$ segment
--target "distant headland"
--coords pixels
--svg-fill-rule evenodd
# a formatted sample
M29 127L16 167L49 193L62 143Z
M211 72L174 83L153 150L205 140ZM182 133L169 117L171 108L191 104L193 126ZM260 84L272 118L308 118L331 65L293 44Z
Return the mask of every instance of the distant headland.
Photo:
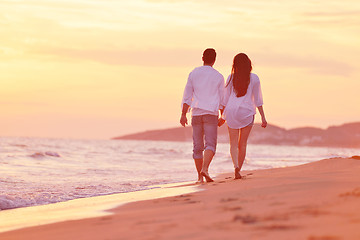
M349 123L337 126L331 126L326 129L311 127L305 127L289 129L282 128L274 125L269 124L265 130L261 128L260 124L255 124L252 132L249 138L249 143L256 144L283 145L310 146L335 147L360 148L360 122L353 123ZM115 140L140 140L163 141L192 141L192 131L191 127L177 127L167 129L147 131L111 138ZM227 128L225 125L219 128L218 136L218 140L220 143L224 143L228 142L228 135Z

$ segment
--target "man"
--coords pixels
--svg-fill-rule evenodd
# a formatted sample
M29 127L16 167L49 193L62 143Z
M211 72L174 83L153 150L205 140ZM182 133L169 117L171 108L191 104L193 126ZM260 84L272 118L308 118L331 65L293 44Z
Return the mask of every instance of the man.
M191 123L193 131L193 156L198 174L198 182L203 182L203 178L204 176L207 182L214 182L209 175L208 170L210 164L216 151L218 119L219 109L222 108L221 102L222 103L224 92L224 78L218 71L213 68L216 58L216 53L214 49L210 48L203 51L203 65L194 69L189 75L183 96L182 105L182 114L180 120L181 125L185 127L186 124L188 124L186 114L191 107L192 111L192 121Z

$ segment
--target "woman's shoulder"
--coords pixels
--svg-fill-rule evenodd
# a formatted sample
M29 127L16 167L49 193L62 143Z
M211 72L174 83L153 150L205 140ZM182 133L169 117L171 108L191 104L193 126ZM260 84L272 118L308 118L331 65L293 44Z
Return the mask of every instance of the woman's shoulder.
M250 73L250 77L251 81L257 82L261 81L260 80L257 74L253 73Z
M250 75L251 78L254 78L259 79L258 75L254 73L251 72Z
M227 84L230 80L232 76L232 74L229 74L227 78L226 82Z

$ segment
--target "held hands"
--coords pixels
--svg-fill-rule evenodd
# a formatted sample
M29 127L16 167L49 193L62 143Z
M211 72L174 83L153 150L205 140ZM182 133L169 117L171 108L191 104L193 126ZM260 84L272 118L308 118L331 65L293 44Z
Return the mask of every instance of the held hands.
M225 121L221 116L218 120L218 127L221 127L225 122Z
M188 124L188 123L186 115L181 115L180 122L180 124L184 127L186 127L184 126Z

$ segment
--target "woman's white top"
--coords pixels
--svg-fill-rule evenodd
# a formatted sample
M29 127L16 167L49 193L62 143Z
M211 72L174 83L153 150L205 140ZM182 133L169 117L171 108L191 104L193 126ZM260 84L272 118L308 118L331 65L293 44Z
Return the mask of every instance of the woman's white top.
M247 93L241 97L237 97L235 91L233 90L233 86L232 82L228 85L227 85L230 80L231 75L228 77L225 90L224 99L225 110L224 111L224 117L229 127L235 129L239 129L247 126L253 121L253 117L256 113L256 107L259 107L263 105L263 101L260 83L260 81L257 75L253 73L250 73L250 82L248 86Z
M222 74L221 74L211 66L201 66L194 69L189 75L185 88L183 96L182 105L185 103L189 105L192 110L192 115L202 115L207 114L218 115L219 109L222 104L224 93L224 78Z

